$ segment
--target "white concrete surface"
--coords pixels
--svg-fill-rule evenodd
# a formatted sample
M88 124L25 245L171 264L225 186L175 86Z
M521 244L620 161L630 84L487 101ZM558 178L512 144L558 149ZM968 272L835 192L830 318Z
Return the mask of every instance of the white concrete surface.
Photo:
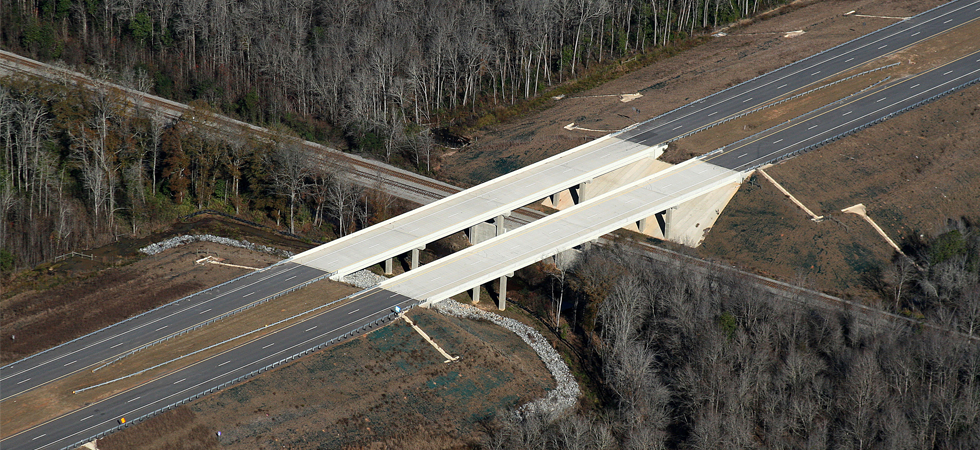
M545 197L642 159L659 149L619 139L612 136L605 136L532 165L510 173L467 190L421 207L397 217L294 256L290 261L332 273L334 279L420 247L438 239L537 201Z
M453 255L386 281L380 287L415 299L436 302L495 279L580 244L594 240L607 233L670 207L696 198L728 185L741 182L747 174L719 167L696 159L683 163L672 168L529 224L491 240L463 250Z

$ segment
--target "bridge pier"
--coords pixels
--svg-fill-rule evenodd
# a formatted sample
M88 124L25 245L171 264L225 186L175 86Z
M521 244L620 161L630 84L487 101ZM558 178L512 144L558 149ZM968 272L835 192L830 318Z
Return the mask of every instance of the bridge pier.
M496 228L496 236L500 236L506 232L504 225L505 218L510 216L511 212L507 212L507 213L499 215L494 219L494 224Z
M384 267L384 274L387 275L392 275L393 273L393 257L385 260Z
M472 303L475 304L479 303L480 295L480 293L482 285L478 285L473 288L471 292Z
M512 277L514 274L512 271L511 273L501 276L499 280L498 299L498 310L503 311L506 307L506 302L507 280L508 277Z
M419 265L419 259L420 255L419 252L427 247L423 245L423 246L418 248L412 249L411 254L411 267L410 265L411 270L417 269Z
M577 198L576 205L584 202L588 199L586 186L593 182L589 180L581 183L576 187L576 194Z

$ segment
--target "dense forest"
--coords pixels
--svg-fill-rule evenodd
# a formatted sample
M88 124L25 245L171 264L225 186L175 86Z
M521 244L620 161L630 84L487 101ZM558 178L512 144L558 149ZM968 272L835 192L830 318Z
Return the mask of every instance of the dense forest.
M326 155L317 160L306 150L298 147L289 129L279 128L279 133L269 142L255 141L243 132L233 139L215 133L206 123L211 112L203 102L176 122L148 113L111 89L90 91L64 85L12 79L0 87L0 147L3 151L0 184L0 233L4 270L33 265L64 253L108 243L121 234L140 235L148 229L169 224L179 216L201 209L214 209L258 222L271 222L292 233L302 230L312 238L331 238L383 220L393 213L394 200L377 189L366 189L352 182L349 165Z
M29 266L62 253L105 243L125 233L138 234L194 208L219 208L257 221L270 220L295 232L296 224L320 227L328 217L329 234L344 234L386 213L391 200L353 187L337 188L344 167L331 166L328 174L317 174L284 144L260 144L243 137L233 143L208 133L200 125L214 111L274 127L279 133L324 141L427 172L434 139L431 129L457 117L523 102L600 64L647 51L769 7L783 0L667 0L611 2L604 0L407 1L139 0L15 0L0 3L0 47L72 67L101 79L196 105L195 112L173 123L124 103L111 89L86 93L59 86L7 80L0 94L0 195L2 266Z
M634 54L755 13L784 0L623 0L538 0L464 1L344 0L316 2L311 0L13 0L3 3L0 45L44 60L59 59L72 66L117 72L119 78L136 88L180 100L202 99L225 112L256 122L291 122L310 117L325 121L345 133L352 146L370 149L390 160L393 143L411 130L410 123L430 127L454 113L494 105L508 105L537 95L542 89L575 77L594 64Z
M933 323L955 333L884 320L872 322L843 311L832 315L778 299L745 279L702 275L692 267L651 262L626 251L597 248L587 253L569 272L570 294L579 295L581 312L565 314L592 338L585 348L595 358L602 386L585 411L557 418L503 415L488 436L483 448L569 449L750 448L785 449L963 449L980 447L980 331L980 229L961 223L922 248L921 272L908 279L900 301L930 308ZM889 284L892 293L901 286Z

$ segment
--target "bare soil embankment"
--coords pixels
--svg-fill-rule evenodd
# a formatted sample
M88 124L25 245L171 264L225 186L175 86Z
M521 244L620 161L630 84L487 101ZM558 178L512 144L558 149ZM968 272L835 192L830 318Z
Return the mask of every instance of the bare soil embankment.
M555 384L538 356L515 334L489 323L450 318L419 308L410 313L411 318L451 355L459 355L461 359L447 365L443 357L403 321L397 321L370 334L311 355L285 367L261 375L245 383L174 410L98 442L103 450L126 449L222 448L239 449L272 448L312 449L325 448L464 448L477 442L482 423L496 412L538 398Z
M720 258L787 280L803 279L818 289L848 297L877 298L872 289L880 271L892 261L893 251L859 216L841 213L841 209L860 203L867 205L868 213L899 246L905 246L919 235L930 236L945 230L947 219L976 218L980 210L980 156L976 137L980 135L980 86L974 86L771 168L766 171L817 214L834 216L832 220L814 223L764 179L744 184L708 235L699 252L703 256Z
M201 218L185 223L179 223L167 232L140 239L123 239L114 244L83 253L94 255L94 260L80 257L40 265L34 269L20 274L5 286L0 308L3 326L0 339L4 344L0 353L0 363L8 363L110 325L132 316L242 275L250 270L216 265L197 265L193 262L207 254L218 255L228 263L252 267L264 267L279 261L279 257L257 252L207 243L190 244L152 257L145 257L137 253L140 247L177 235L192 233L207 233L240 239L293 251L306 250L308 244L246 225L222 219Z
M357 291L354 287L338 282L324 280L307 289L301 289L173 339L150 347L97 370L81 370L0 403L0 407L5 413L0 418L1 435L5 437L82 407L87 404L101 400L254 340L341 305L345 301L309 314L303 314L315 308L343 298ZM166 251L178 252L179 248Z
M944 3L940 0L865 0L853 1L831 0L811 3L801 7L788 8L786 13L730 30L727 37L718 38L578 95L558 101L552 108L476 133L471 145L442 158L439 176L461 185L472 185L525 166L596 138L607 133L564 129L568 123L595 130L616 130L650 118L727 87L888 25L895 20L843 16L852 9L867 15L910 16ZM627 103L621 102L618 94L638 93L644 95ZM784 37L785 33L797 30L805 32L793 37Z

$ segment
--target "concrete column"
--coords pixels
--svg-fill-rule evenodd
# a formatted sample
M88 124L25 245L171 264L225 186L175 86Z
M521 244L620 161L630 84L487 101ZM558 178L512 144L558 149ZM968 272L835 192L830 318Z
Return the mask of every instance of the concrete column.
M480 295L480 293L482 285L476 285L472 290L471 296L472 298L472 303L475 304L479 303Z
M385 261L384 270L385 275L392 275L393 273L393 258L389 258Z
M413 270L418 268L419 264L419 252L425 249L425 246L419 247L421 248L412 249L411 254L411 269Z
M587 198L586 190L587 192L586 186L591 183L591 180L579 183L577 190L578 199L578 203L586 202Z
M504 311L506 307L506 298L507 282L507 278L513 276L513 272L503 276L499 278L498 301L498 310Z
M669 240L673 237L673 232L671 229L671 224L673 220L673 213L676 207L672 207L667 209L664 213L664 236L665 240Z
M647 218L644 218L636 222L637 228L640 233L644 233L644 232L646 228Z
M506 231L504 227L504 221L506 217L509 217L510 213L499 215L494 219L494 224L496 228L496 236L502 235Z
M472 246L476 244L475 238L476 240L477 225L472 225L474 226L469 227L467 231L469 242Z
M552 194L550 197L552 204L552 206L556 209L558 208L558 204L560 200L560 196L561 192L557 192L559 193Z

